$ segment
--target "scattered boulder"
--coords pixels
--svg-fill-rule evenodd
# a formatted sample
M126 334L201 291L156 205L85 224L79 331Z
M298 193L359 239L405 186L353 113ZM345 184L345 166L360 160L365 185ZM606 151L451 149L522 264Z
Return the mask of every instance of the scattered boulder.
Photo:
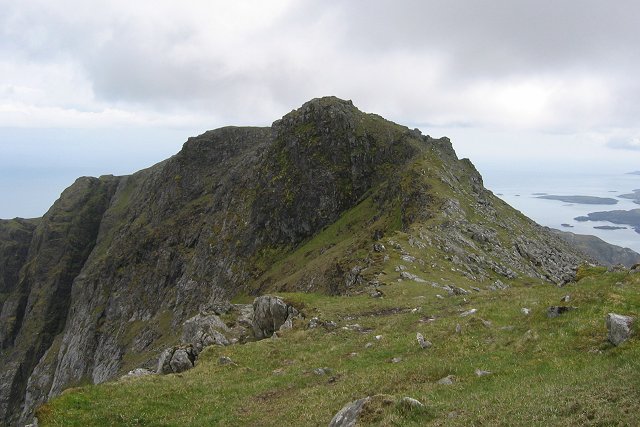
M402 361L403 359L400 357L395 357L391 359L391 363L398 363Z
M501 281L500 280L496 280L493 284L488 287L489 290L495 291L500 290L504 290L508 288L509 286L505 284Z
M569 311L576 309L578 307L564 306L550 306L547 310L547 317L550 318L555 318Z
M372 330L373 329L364 327L359 324L355 323L357 324L347 324L346 326L342 327L343 330L347 330L362 333L368 333L372 331Z
M444 385L451 385L455 382L455 378L453 375L449 375L437 381L437 384Z
M565 302L565 303L570 301L571 298L570 295L566 295L561 298L561 302Z
M218 360L218 364L221 365L226 365L235 364L232 360L232 359L226 356L221 356Z
M608 332L608 339L613 345L617 346L629 339L632 333L632 329L631 329L635 319L630 316L626 316L613 313L608 313L606 319L606 324Z
M484 370L477 369L476 368L475 373L478 377L486 376L492 374L492 372Z
M144 368L137 368L130 371L125 375L124 375L120 378L123 379L136 378L155 374L156 373L152 371Z
M291 320L298 315L298 311L293 306L289 305L279 298L274 296L265 295L256 298L253 303L254 314L253 317L253 328L254 336L258 339L270 338L283 325L288 321L291 326Z
M179 373L190 369L194 366L196 357L192 347L185 348L180 348L176 349L172 356L170 363L171 368L174 373Z
M381 290L377 289L373 289L375 290L371 291L370 296L373 298L381 298L385 295L384 294Z
M426 408L424 404L418 400L410 397L404 397L400 400L400 404L408 408L413 409L419 409Z
M423 279L418 276L413 274L406 271L402 271L400 274L401 278L408 280L411 280L420 283L426 283L426 280Z
M173 372L170 363L172 357L175 350L174 348L169 348L165 350L161 354L158 361L157 374L168 374Z
M464 312L460 314L461 317L465 317L476 313L477 311L477 309L471 309L469 310Z
M384 245L380 243L374 243L373 248L374 251L377 252L384 252L386 249Z
M418 332L416 335L417 340L419 344L422 349L426 349L432 346L432 344L430 341L426 340L422 334Z
M195 364L197 356L192 346L182 346L178 347L172 347L165 350L160 357L158 363L157 373L161 374L180 373L192 368Z
M313 371L314 374L321 376L326 375L331 373L332 371L330 368L326 367L322 367L318 368L315 368Z
M307 328L310 329L314 329L319 327L323 327L325 329L329 330L337 328L337 323L333 321L328 321L322 320L317 317L313 317L309 322Z
M358 421L359 416L365 404L370 401L371 397L366 397L349 403L344 406L333 418L329 424L329 427L355 427Z
M458 324L460 323L456 324L455 331L456 334L460 334L462 332L462 328L460 324Z
M413 263L416 261L416 258L412 256L407 254L402 254L400 258L404 261L406 262Z
M448 295L466 295L470 293L466 290L462 288L454 286L445 285L443 288L445 290L450 294Z
M529 308L521 308L521 313L525 315L529 315L531 311L531 309Z

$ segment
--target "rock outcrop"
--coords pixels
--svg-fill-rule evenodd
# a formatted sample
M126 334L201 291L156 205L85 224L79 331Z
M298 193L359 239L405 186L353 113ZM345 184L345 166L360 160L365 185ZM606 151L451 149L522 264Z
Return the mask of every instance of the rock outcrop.
M231 344L223 332L229 332L229 329L225 323L221 321L219 317L211 314L207 315L198 314L184 322L181 340L183 345L190 345L197 356L205 346L216 345L225 346Z
M180 373L192 368L195 364L197 355L192 346L181 346L179 347L174 347L166 349L160 356L156 373L161 374Z
M298 311L293 307L277 297L266 295L255 299L253 305L254 309L253 320L253 329L255 338L260 339L271 337L276 331L283 327L287 328L291 328L292 318L298 315Z
M386 425L385 423L381 423L386 417L395 410L400 409L405 412L414 412L417 414L424 414L426 409L425 405L415 398L409 397L396 398L392 396L378 394L353 401L347 404L339 411L335 415L329 423L329 427L353 427L361 425Z
M359 416L365 404L371 400L370 396L348 403L338 411L330 422L328 427L353 427L357 425Z
M456 271L478 282L495 283L500 279L523 275L560 284L572 278L575 266L585 259L552 233L513 210L483 187L481 176L467 159L458 160L448 138L436 139L359 110L349 101L330 97L311 100L266 128L224 127L187 140L180 152L164 162L126 177L79 178L40 220L0 221L0 347L0 425L29 421L35 406L72 385L84 382L98 383L124 375L141 363L147 369L157 366L158 356L167 345L182 343L196 354L206 345L230 342L243 334L242 328L253 329L256 337L270 336L291 319L293 310L273 299L258 308L266 317L244 321L244 325L228 332L212 316L230 311L229 299L237 294L259 295L274 291L313 291L334 294L358 292L376 279L384 255L397 250L408 265L424 267L427 250L436 267ZM397 232L409 233L411 248L396 248L387 238ZM186 366L191 354L187 350L169 358ZM306 243L325 232L325 240L300 252ZM336 230L330 228L347 215L349 219Z

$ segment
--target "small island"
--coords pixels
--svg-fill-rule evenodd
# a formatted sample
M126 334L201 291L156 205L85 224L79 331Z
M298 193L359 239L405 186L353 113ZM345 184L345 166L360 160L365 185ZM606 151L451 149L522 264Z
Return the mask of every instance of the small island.
M596 226L592 227L595 229L604 230L614 230L627 229L627 227L617 226L612 226L605 225L601 226Z
M605 205L613 205L618 203L617 199L592 196L572 195L574 196L548 195L536 196L540 199L556 200L568 203L586 204Z
M617 196L620 198L631 199L634 203L639 204L640 204L640 189L635 189L634 188L633 193L624 194Z
M567 228L574 228L574 226L570 224L566 223L562 223L561 226Z
M591 221L607 221L614 224L618 224L627 225L633 228L638 233L640 233L640 209L634 209L630 210L619 210L596 212L589 213L587 216L580 216L573 219L580 222Z

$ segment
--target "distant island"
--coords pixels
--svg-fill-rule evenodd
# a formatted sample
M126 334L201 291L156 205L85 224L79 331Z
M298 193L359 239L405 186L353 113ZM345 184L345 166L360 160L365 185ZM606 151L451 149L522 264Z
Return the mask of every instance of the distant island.
M572 196L550 195L541 195L536 198L542 199L555 200L562 201L568 203L588 204L605 205L613 205L619 202L615 199L611 198L607 198L592 196L586 196L576 195Z
M626 174L635 175L640 175L640 171L634 171L630 172L626 173Z
M634 203L639 204L640 204L640 189L635 189L634 188L633 193L623 194L618 196L618 197L627 199L631 199Z
M574 218L577 221L583 222L588 221L607 221L616 224L621 224L630 226L638 233L640 233L640 209L633 209L631 210L619 210L596 212L590 213L586 216L581 216Z
M561 226L563 227L570 228L574 228L574 226L566 223L562 223Z
M627 229L627 227L617 226L611 226L606 225L602 226L596 226L592 227L595 229L606 230L612 230Z

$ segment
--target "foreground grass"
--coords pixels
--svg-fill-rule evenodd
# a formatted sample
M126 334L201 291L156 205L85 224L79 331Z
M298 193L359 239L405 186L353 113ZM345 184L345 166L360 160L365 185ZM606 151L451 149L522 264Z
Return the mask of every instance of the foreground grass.
M616 348L606 342L605 316L609 311L637 316L640 310L640 274L606 273L601 269L583 270L580 281L561 288L549 285L513 282L508 290L475 292L470 295L435 297L443 291L422 283L403 281L384 285L385 298L375 299L367 296L333 297L314 294L285 294L281 295L302 309L308 319L278 338L229 347L212 347L204 351L197 367L183 374L140 378L69 390L40 409L37 414L42 425L86 426L91 425L214 425L299 426L326 425L346 402L377 394L415 398L426 404L426 410L417 413L393 406L368 415L372 425L635 425L640 407L640 344L635 338ZM579 308L553 320L546 317L546 307L559 304L565 294L572 295L568 304ZM338 329L304 329L310 317L336 321ZM428 351L420 348L414 338L418 331L434 344ZM457 377L454 385L441 385L436 382L449 374ZM218 365L219 356L230 356L235 365ZM331 373L317 376L313 369L326 366ZM460 312L474 308L478 310L473 316L461 317ZM477 377L475 369L490 371L490 375ZM526 317L519 309L529 307L532 313ZM397 363L390 362L395 356L403 359ZM356 323L366 331L353 330Z

